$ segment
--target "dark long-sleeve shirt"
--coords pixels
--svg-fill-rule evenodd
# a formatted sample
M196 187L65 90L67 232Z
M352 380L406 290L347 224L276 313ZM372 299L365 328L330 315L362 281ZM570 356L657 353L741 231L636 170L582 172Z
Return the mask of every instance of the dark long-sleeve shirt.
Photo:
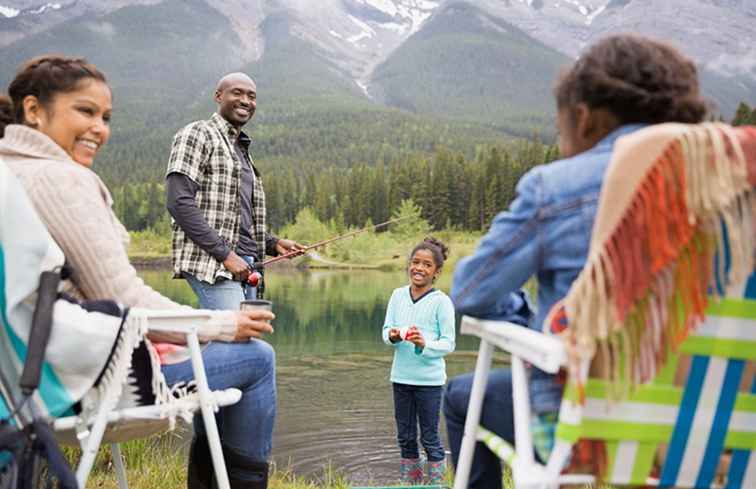
M214 229L209 226L201 211L197 206L195 198L199 185L186 175L181 173L173 172L168 175L166 181L166 193L167 209L178 225L193 242L220 262L224 261L231 251L229 246Z

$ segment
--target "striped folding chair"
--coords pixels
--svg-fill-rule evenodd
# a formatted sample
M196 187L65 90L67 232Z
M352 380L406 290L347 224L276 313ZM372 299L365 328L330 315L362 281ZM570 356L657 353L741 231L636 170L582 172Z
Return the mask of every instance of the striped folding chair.
M679 354L674 355L653 381L640 386L622 402L613 402L608 382L591 377L585 385L585 400L581 406L575 386L568 386L560 414L557 436L561 443L570 446L581 439L604 440L607 458L605 480L614 484L639 485L654 483L663 487L685 487L708 488L726 483L727 488L756 488L756 456L749 455L756 447L756 379L747 363L756 361L756 301L749 297L729 297L709 307L706 321L680 345ZM753 275L746 290L756 286L756 275ZM687 378L680 382L677 374L687 370Z
M526 329L514 324L463 317L460 332L482 338L454 486L458 489L467 487L474 445L482 441L511 467L515 488L555 488L561 485L599 481L630 486L756 488L756 399L756 275L754 269L756 202L756 128L733 128L719 124L688 125L666 124L645 129L618 141L602 191L587 264L565 298L546 321L551 333L560 323L569 325L563 338ZM526 362L550 373L567 370L567 382L557 424L555 443L546 465L534 460ZM515 448L478 424L492 352L495 346L512 353L512 365ZM622 171L630 165L642 170L636 178ZM606 211L618 201L626 203L621 213ZM632 237L628 252L619 245ZM651 201L660 195L658 206Z

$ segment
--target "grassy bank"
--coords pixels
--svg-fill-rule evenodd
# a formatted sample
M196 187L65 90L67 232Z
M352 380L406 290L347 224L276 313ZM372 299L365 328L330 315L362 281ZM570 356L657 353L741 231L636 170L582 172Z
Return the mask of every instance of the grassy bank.
M167 434L146 439L134 440L121 445L126 465L128 482L131 489L153 489L157 487L164 489L184 489L186 485L186 473L187 451L176 446L175 435ZM349 485L345 478L329 467L324 467L322 474L310 480L297 476L289 468L273 466L269 485L269 489L348 489ZM87 486L102 489L118 489L110 448L101 448L89 479ZM74 464L81 453L78 449L66 447L65 452L68 459Z
M163 489L184 489L186 485L187 450L177 447L175 436L171 433L150 438L130 441L120 445L125 461L128 482L130 489L152 489L156 487ZM280 467L273 464L268 489L349 489L350 485L346 478L336 470L329 466L324 467L322 473L308 479L296 475L287 467ZM101 448L86 486L101 489L117 489L118 485L110 449ZM81 454L78 448L64 447L64 453L73 467ZM453 472L447 467L446 484L450 488L453 483ZM505 474L508 483L509 476Z

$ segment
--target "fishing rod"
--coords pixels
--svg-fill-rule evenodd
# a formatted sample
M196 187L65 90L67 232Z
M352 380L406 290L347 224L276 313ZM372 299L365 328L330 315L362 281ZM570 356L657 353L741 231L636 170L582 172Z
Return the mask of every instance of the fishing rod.
M304 249L291 251L263 261L263 266L292 257L305 254L309 251L316 248L324 246L327 244L360 234L367 231L380 228L414 216L403 216L405 217L396 218L376 225L370 226L341 235L336 236L304 247Z
M386 221L375 225L365 227L354 231L317 242L311 245L305 246L303 249L291 251L263 261L260 265L264 266L286 259L306 254L311 250L350 237L360 234L367 231L377 229L415 216L405 216ZM255 286L259 283L261 276L258 271L254 271L248 275L247 281L250 285ZM258 263L254 265L260 266Z

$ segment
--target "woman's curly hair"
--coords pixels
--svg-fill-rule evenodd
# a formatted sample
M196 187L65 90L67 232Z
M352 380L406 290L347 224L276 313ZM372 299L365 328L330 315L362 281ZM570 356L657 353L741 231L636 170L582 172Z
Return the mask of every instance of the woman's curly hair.
M672 46L637 35L623 34L608 37L591 46L575 63L560 76L554 90L559 109L573 107L579 103L584 103L593 109L606 109L618 118L621 124L674 122L693 123L702 121L709 110L709 104L700 94L697 70L695 64Z

